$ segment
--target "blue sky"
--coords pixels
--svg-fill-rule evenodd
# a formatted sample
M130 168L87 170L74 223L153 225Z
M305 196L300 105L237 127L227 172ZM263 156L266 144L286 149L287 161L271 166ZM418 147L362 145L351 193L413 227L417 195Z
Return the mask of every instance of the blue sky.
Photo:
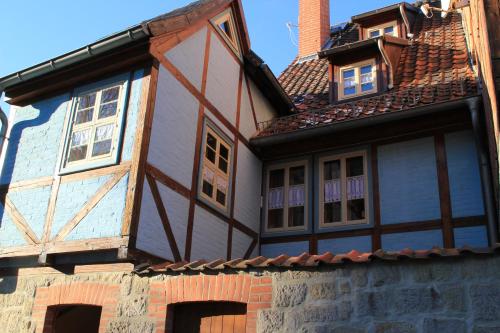
M0 24L1 37L0 42L0 77L30 66L88 44L102 37L191 2L193 0L149 0L135 1L113 0L47 0L43 1L31 0L10 0L3 3ZM292 43L285 23L290 22L296 25L298 14L298 0L242 0L247 21L252 47L269 65L277 76L293 59L298 51ZM398 0L331 0L331 24L347 21L353 15L395 3ZM0 102L4 110L8 108L5 103ZM292 32L296 36L296 29Z

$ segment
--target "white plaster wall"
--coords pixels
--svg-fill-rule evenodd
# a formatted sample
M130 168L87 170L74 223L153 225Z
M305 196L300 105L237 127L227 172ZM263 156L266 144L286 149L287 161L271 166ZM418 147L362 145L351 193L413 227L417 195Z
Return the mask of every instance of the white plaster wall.
M165 57L172 62L173 65L178 68L189 81L199 90L201 90L205 48L207 32L207 27L204 27L184 41L166 53Z
M211 44L207 77L207 83L206 96L210 101L224 116L231 124L235 125L236 120L237 98L240 66L217 37L212 32Z
M168 260L173 260L174 258L167 238L160 218L148 182L145 180L144 185L143 194L136 245L137 249L142 250L146 252Z
M217 126L217 128L221 130L227 137L231 139L231 141L234 141L234 134L220 121L219 120L211 111L205 108L205 113L209 120Z
M233 228L232 243L232 251L231 253L232 259L237 259L244 258L244 256L246 252L250 246L252 242L252 238L235 228Z
M241 107L240 112L240 131L243 136L247 139L249 139L255 134L257 130L255 126L255 123L252 111L251 103L249 97L246 81L247 80L243 80L242 85Z
M234 217L240 222L257 232L259 231L261 192L262 168L262 163L245 145L239 142L238 151L238 156L237 171L235 189L235 202Z
M157 185L164 205L166 209L169 220L181 257L184 257L189 209L189 200L158 182Z
M249 83L252 96L257 120L259 123L265 121L270 120L277 117L277 113L269 102L264 96L253 82L253 81L249 80Z
M204 259L208 260L225 259L227 255L228 223L226 223L199 206L196 206L194 220L192 245L191 260L197 260Z
M199 103L167 70L160 66L156 100L148 158L148 162L156 167L166 174L186 187L191 189L193 161L195 150L197 120L199 107Z

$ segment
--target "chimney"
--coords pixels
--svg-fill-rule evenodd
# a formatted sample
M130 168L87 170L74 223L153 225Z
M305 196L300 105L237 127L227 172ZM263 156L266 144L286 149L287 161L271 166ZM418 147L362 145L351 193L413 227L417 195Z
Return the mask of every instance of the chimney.
M303 58L314 54L320 51L330 34L330 21L329 0L299 0L299 58Z

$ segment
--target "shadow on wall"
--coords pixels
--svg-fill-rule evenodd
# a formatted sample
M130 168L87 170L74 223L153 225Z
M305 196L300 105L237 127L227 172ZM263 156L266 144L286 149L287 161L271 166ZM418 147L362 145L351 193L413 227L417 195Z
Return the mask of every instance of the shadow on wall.
M62 135L63 121L69 96L70 95L67 94L43 101L24 107L17 108L14 118L10 117L9 127L10 131L5 143L6 149L5 160L3 161L2 170L0 178L0 184L5 185L22 180L34 179L44 176L52 176L55 166L50 165L47 160L47 155L55 153L57 157L59 150L59 143ZM7 195L6 190L0 193L0 198L2 205L0 208L0 227L2 226L4 213L3 205ZM62 119L52 124L50 123L63 106L64 112L59 112ZM40 175L44 171L50 169L46 174ZM56 158L54 156L50 156L55 162ZM53 139L57 137L57 141ZM48 147L54 145L56 147Z

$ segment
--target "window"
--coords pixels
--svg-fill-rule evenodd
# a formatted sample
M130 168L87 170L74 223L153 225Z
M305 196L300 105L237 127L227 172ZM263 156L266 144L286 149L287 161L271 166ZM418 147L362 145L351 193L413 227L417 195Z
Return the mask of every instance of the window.
M347 66L340 69L339 100L345 99L376 92L377 87L376 82L376 68L374 59L370 61Z
M326 227L368 223L368 191L366 155L365 151L355 153L331 157L320 159L320 192L319 196L320 206L320 227Z
M266 224L266 230L271 231L301 230L305 229L307 202L307 171L306 162L299 162L285 166L274 167L268 171L267 187Z
M239 54L238 40L236 27L234 23L234 19L233 18L231 9L228 9L213 19L212 22L213 24L234 51Z
M221 135L219 135L210 127L206 126L203 149L203 164L201 170L201 197L217 208L227 212L229 199L230 171L232 152L231 145L228 140L223 139Z
M88 90L82 91L76 94L74 101L74 108L70 118L70 122L68 126L66 143L62 166L62 173L78 171L85 169L113 164L117 162L118 150L123 115L125 84L124 82L119 82L114 84L106 85L98 89Z
M375 38L384 35L390 35L396 37L398 37L397 27L397 23L398 22L394 21L392 22L383 24L383 25L376 26L368 29L368 34L369 38Z

